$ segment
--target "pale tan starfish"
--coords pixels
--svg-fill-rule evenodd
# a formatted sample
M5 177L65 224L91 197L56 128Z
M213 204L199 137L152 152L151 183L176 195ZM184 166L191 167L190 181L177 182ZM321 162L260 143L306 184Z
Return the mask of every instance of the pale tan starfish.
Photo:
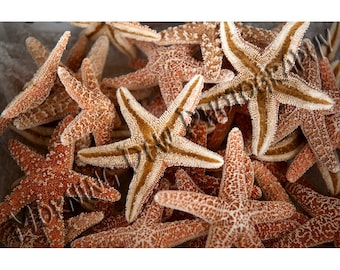
M93 133L96 145L103 145L112 142L112 133L114 128L120 125L120 120L114 106L110 100L101 92L98 81L96 77L96 73L93 68L89 58L84 58L81 68L83 83L79 81L68 72L65 68L61 67L58 68L58 74L61 81L64 85L67 92L79 105L82 110L80 114L72 121L64 131L61 137L62 143L66 145L73 143L91 132Z
M13 140L9 142L9 148L13 157L24 171L27 174L5 199L0 205L0 225L18 213L24 207L32 202L36 202L38 207L39 216L43 224L43 228L51 247L64 247L64 226L63 213L64 197L89 197L106 200L116 201L120 199L120 194L117 190L98 180L78 173L72 170L74 149L74 144L67 146L62 145L60 141L60 135L73 118L70 116L61 121L57 127L50 141L49 152L46 157L36 152L20 142Z
M146 25L143 25L137 22L72 22L72 24L85 29L80 33L79 37L85 36L89 39L95 39L102 35L106 35L110 40L111 42L118 50L132 58L136 58L136 50L131 42L127 38L138 40L151 42L159 40L161 36L157 32Z
M163 100L168 107L183 88L183 83L188 81L195 75L199 74L204 75L204 70L203 63L192 56L193 54L193 50L191 45L173 45L168 47L164 46L159 46L153 43L139 41L134 43L148 58L148 62L146 66L134 72L113 78L103 78L102 89L115 89L122 86L127 88L130 90L138 90L159 85ZM213 80L208 80L208 78L204 78L204 82L217 82L230 80L234 75L232 71L228 70L222 70L217 78Z
M186 166L212 168L219 168L223 163L223 159L215 153L205 148L195 144L183 137L187 126L191 120L191 115L195 108L199 98L203 85L203 80L202 76L194 76L164 113L158 119L144 109L135 99L126 88L123 87L118 89L117 96L121 112L131 131L131 138L111 144L82 150L78 152L79 159L86 163L102 167L134 167L135 173L130 184L126 205L126 217L129 222L134 221L140 213L144 203L147 201L162 175L167 167L174 166Z
M57 70L63 53L66 48L67 43L70 36L70 32L66 31L59 40L57 44L50 54L46 61L44 63L38 70L33 77L29 82L25 84L23 91L17 95L5 109L0 116L7 118L13 118L17 116L21 113L25 112L32 108L36 107L42 103L48 97L57 77Z
M94 234L89 235L76 240L72 243L72 247L92 248L97 247L108 248L112 247L149 248L163 248L176 246L191 239L199 237L207 234L209 228L209 224L200 219L188 220L190 219L162 223L163 207L158 204L151 198L152 200L146 206L144 210L138 218L131 224L125 227L120 227ZM161 181L158 191L167 187L165 181Z
M163 206L172 208L187 212L197 216L211 224L209 231L206 247L230 247L234 245L238 247L264 247L255 229L254 225L260 223L275 221L287 218L294 214L295 210L294 206L290 203L274 201L262 201L250 200L247 179L246 163L251 160L244 154L242 134L238 128L233 128L229 134L227 144L219 196L216 197L195 192L183 191L160 191L155 196L154 200Z
M224 53L238 73L231 81L220 83L204 92L201 97L199 108L208 109L212 106L219 108L236 104L243 104L248 102L248 107L252 122L252 154L261 156L265 153L273 139L277 122L279 103L290 104L294 106L311 110L320 109L330 109L333 105L333 100L325 94L310 86L306 82L290 71L293 65L302 38L304 33L308 27L309 23L295 23L291 22L284 25L282 29L275 38L265 49L261 49L254 45L242 39L238 29L233 23L221 23L221 32L222 46Z

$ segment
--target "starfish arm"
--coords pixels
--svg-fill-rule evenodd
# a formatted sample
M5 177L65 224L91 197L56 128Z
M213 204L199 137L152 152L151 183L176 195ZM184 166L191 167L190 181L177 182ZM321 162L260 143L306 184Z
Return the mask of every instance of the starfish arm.
M167 74L166 76L161 76L163 77L159 78L159 83L158 83L161 90L161 94L164 101L167 107L170 106L175 99L182 90L183 89L183 85L182 80L180 80L171 75Z
M294 230L301 225L298 221L291 219L284 219L286 220L281 220L273 222L260 223L255 225L255 226L257 233L261 240L277 239Z
M223 158L218 154L206 148L196 144L187 139L183 137L174 137L169 147L169 151L161 158L168 166L177 166L199 167L204 168L220 168L223 164Z
M340 170L340 165L338 157L334 150L332 142L326 126L325 117L317 112L315 112L310 114L308 121L305 121L301 127L304 134L307 139L310 146L317 159L326 166L329 171L335 173Z
M281 248L304 248L316 246L320 245L324 243L332 242L334 240L339 229L339 222L334 222L334 217L325 215L321 215L311 219L302 225L281 238L278 242L274 243L272 247Z
M4 222L10 218L12 218L25 206L31 203L36 200L36 197L34 193L30 188L31 187L27 187L21 186L20 184L14 188L9 195L6 196L3 202L0 203L0 224L4 223ZM24 178L21 182L23 181L28 182L33 181L33 179L29 178Z
M10 140L9 143L9 150L12 156L20 167L25 173L29 173L30 171L34 171L44 159L44 156L36 152L29 147L16 140Z
M3 133L10 124L12 121L13 120L9 118L5 118L1 116L0 117L0 135L4 134Z
M340 207L340 200L337 198L324 196L316 192L310 188L302 186L301 184L286 184L286 188L290 194L294 197L303 208L306 211L313 216L324 215L329 214L330 210L336 213L336 209Z
M133 39L142 41L155 42L160 40L161 39L161 35L147 25L143 25L137 22L110 22L108 24L114 27L116 31L119 31L122 36Z
M97 123L97 127L94 129L93 134L95 140L95 144L99 146L101 145L105 145L111 143L113 138L113 134L114 128L118 125L120 125L120 120L116 114L118 113L113 109L109 112L106 111L101 113L99 119L103 120L99 122L101 123Z
M84 198L92 199L91 198L114 202L119 200L121 196L119 192L115 189L107 184L102 182L101 180L90 177L74 172L72 172L71 176L74 184L70 185L65 194L65 196L73 197L77 197L81 200Z
M81 62L85 56L86 55L87 47L89 43L89 39L84 35L79 35L77 40L71 48L66 60L65 61L65 66L69 68L71 71L76 72L78 71L81 65Z
M279 107L276 100L270 93L258 91L256 96L251 98L248 104L248 109L251 117L253 130L252 149L253 154L261 156L268 150L273 139L275 134L278 116L278 111Z
M78 98L81 103L86 104L90 103L90 102L99 100L103 101L105 100L107 104L109 100L101 91L100 88L99 81L97 78L99 73L101 74L102 70L97 71L96 69L102 68L94 65L95 64L99 65L98 64L100 63L95 63L93 64L94 60L92 60L89 58L84 58L82 62L81 68L81 72L83 84L86 89L88 89L88 95L86 98L82 97L82 92L77 91L72 95L75 96L79 96Z
M268 222L272 222L288 218L292 216L296 211L296 210L293 204L291 203L284 202L280 201L256 201L253 200L249 201L249 212L250 210L251 220L255 223L253 224Z
M182 220L178 221L162 223L158 225L155 229L156 229L155 237L158 241L149 247L169 248L177 246L187 241L203 236L207 234L210 226L210 224L204 221L199 219L195 219L191 220L185 219L187 220Z
M19 115L13 122L17 129L23 130L27 129L52 122L63 118L69 114L74 115L79 112L79 107L77 103L69 96L67 92L63 90L64 91L59 91L52 94L39 106Z
M175 174L176 179L176 183L178 190L191 191L191 192L204 193L195 183L192 179L184 169L178 169Z
M251 226L247 227L241 228L239 234L241 234L241 238L236 241L235 246L241 248L264 248L264 246L257 232L253 226Z
M1 115L6 118L13 118L17 116L21 113L26 111L31 108L35 107L41 104L48 96L56 78L56 71L61 59L62 54L66 47L70 33L69 31L66 31L63 36L62 36L44 64L40 67L32 79L21 93L15 97L13 101L5 108Z
M278 123L275 134L275 139L274 137L273 143L279 142L290 134L301 125L302 120L298 117L300 117L300 113L299 109L296 108L292 108L292 106L286 105L286 106L283 113L280 112L278 118Z
M100 81L101 79L109 49L109 40L107 36L100 36L96 41L91 48L91 49L86 58L90 60L92 68L91 68L93 71L97 80ZM83 79L83 81L87 81L85 80ZM99 86L98 84L98 88L99 90Z
M235 243L237 239L237 235L232 227L232 224L227 224L224 220L216 222L214 224L210 226L206 243L205 247L208 248L228 248L232 247L233 243Z
M224 202L218 198L208 195L194 192L184 191L179 191L171 190L169 191L160 191L154 196L155 201L163 206L187 212L196 216L210 223L220 220L232 207L225 205L222 210L218 210Z
M69 218L65 223L65 243L69 243L79 235L83 232L87 230L89 228L97 224L103 220L104 216L105 215L101 212L91 212L87 213L81 213L81 214L74 217Z
M64 247L65 242L64 241L64 236L65 236L63 216L62 212L63 212L64 199L65 198L61 197L56 200L51 200L47 203L42 201L38 201L38 212L43 224L43 229L46 236L49 242L51 247L55 248L59 248Z
M38 67L41 67L45 62L48 59L50 52L40 41L33 37L28 37L25 41L26 47L28 51L32 57Z
M273 73L273 78L275 79L275 83L273 85L273 93L276 97L278 101L282 103L292 105L301 108L309 110L327 110L332 108L334 102L329 96L313 87L308 85L296 75L291 73L288 76L290 77L289 80L283 79L279 76L286 76L281 74L276 78L277 74Z

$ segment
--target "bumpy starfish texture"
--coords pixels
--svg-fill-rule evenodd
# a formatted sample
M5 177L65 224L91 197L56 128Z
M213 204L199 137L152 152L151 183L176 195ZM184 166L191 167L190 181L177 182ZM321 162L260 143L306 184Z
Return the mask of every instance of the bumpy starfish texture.
M112 132L115 126L119 125L120 121L114 106L109 99L101 91L96 76L89 59L85 58L83 61L81 68L83 81L83 84L71 75L65 68L59 67L58 70L58 74L61 81L64 85L67 92L79 105L82 110L80 114L70 123L61 136L62 143L66 145L72 143L73 143L93 131L96 145L103 145L112 142Z
M24 87L23 91L16 96L12 101L5 109L0 116L7 118L13 118L24 112L41 104L48 96L57 76L57 70L63 53L66 48L67 43L70 36L70 32L66 31L62 36L55 47L49 55L49 56L42 66L37 71L34 76Z
M176 246L191 239L207 234L209 228L209 224L200 219L175 221L162 223L162 219L163 207L158 204L152 199L152 201L148 203L141 215L131 224L125 227L115 228L111 230L98 233L83 237L74 241L71 246L74 247L88 247L86 248L101 247L105 248L112 247L148 248L163 248ZM165 185L163 180L160 184L159 189L164 189Z
M102 35L107 36L111 42L118 50L132 58L136 58L136 50L131 42L127 38L138 40L151 42L159 40L161 36L156 31L145 25L143 25L137 22L82 22L72 23L78 27L86 28L81 32L80 37L85 36L89 39L95 39Z
M308 27L308 23L287 23L277 35L275 39L263 50L254 45L242 39L236 26L232 23L221 23L221 40L224 53L238 73L231 81L225 82L218 84L202 94L199 107L206 108L213 106L220 108L225 105L230 106L236 104L243 104L248 102L248 107L252 122L252 150L253 154L261 156L265 153L273 139L277 122L279 103L289 104L299 107L311 110L320 109L330 109L333 105L333 100L325 94L310 86L306 82L290 71L294 63L294 57L297 53L298 48L304 33Z
M148 62L146 66L134 72L113 78L104 78L102 85L103 89L117 88L122 86L127 88L130 90L137 90L151 87L159 85L162 96L166 105L169 106L182 89L183 87L183 82L187 82L195 75L199 74L203 75L204 73L203 63L192 56L193 50L191 45L173 45L168 47L162 46L147 42L135 42L136 46L148 57ZM217 78L211 81L205 78L205 82L217 82L230 80L233 76L233 72L226 70L222 70Z
M91 197L106 200L116 201L120 199L120 193L114 189L96 179L77 173L72 170L73 161L74 145L63 146L60 141L61 134L67 125L72 121L72 117L68 117L58 125L53 135L50 143L49 152L45 157L17 141L13 140L9 142L9 148L12 155L26 175L5 199L0 205L0 224L17 214L23 207L33 202L37 202L40 219L43 223L43 228L49 242L52 247L64 247L64 227L63 214L64 196L77 197Z
M199 44L200 46L203 59L204 63L204 75L208 79L217 79L221 71L223 54L221 44L220 38L219 23L215 22L191 22L179 26L171 27L159 32L161 39L156 43L160 45L187 44Z
M295 209L292 205L285 202L270 202L250 200L248 187L251 186L246 182L251 178L247 176L246 167L246 163L249 161L244 152L242 134L238 128L234 128L229 134L224 162L220 192L218 197L203 194L195 192L183 191L160 191L155 196L155 201L166 207L170 207L190 213L199 217L211 224L209 231L206 247L229 247L233 245L239 247L264 247L254 227L255 224L279 220L287 218L294 214Z
M305 210L313 217L301 226L289 233L273 245L273 247L311 247L320 245L324 243L333 242L337 245L339 244L340 230L340 199L331 197L324 196L307 187L302 186L304 185L293 183L295 184L288 184L286 188L290 194L294 197L304 210Z
M182 137L185 133L185 129L191 120L191 115L196 107L203 85L203 80L202 76L194 76L186 85L182 91L164 113L158 119L144 109L135 99L125 87L119 88L117 92L117 97L120 107L121 112L131 131L131 138L111 144L82 150L78 152L79 159L86 163L103 167L134 167L135 173L130 184L126 205L126 217L129 222L134 221L137 217L141 210L143 205L147 200L156 186L166 167L173 166L186 166L212 168L219 168L223 163L223 159L217 154L191 142L187 139Z

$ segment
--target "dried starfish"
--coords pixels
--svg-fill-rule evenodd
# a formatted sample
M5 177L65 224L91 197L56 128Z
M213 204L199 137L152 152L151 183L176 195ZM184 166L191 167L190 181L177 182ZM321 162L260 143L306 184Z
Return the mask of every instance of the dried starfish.
M148 57L148 62L146 66L134 72L113 78L103 78L102 88L106 89L118 88L122 86L127 88L130 90L137 90L159 85L162 96L166 105L169 106L182 89L183 87L183 82L189 81L193 76L199 74L203 75L204 73L203 63L193 57L193 50L191 45L174 45L167 47L158 45L148 42L139 42L141 41L133 43ZM211 81L205 78L205 82L217 82L230 80L233 76L233 72L226 70L222 70L218 77Z
M57 69L59 65L62 55L66 47L68 40L70 36L70 32L66 31L59 40L57 44L50 54L46 61L44 63L38 70L33 77L29 82L25 84L23 91L17 95L5 109L0 116L7 118L13 118L17 116L21 113L25 112L32 108L36 107L42 103L48 96L57 76Z
M61 142L66 145L73 143L89 133L93 133L96 145L103 145L112 142L112 133L114 128L120 125L120 120L114 106L110 100L101 92L98 81L96 77L96 73L93 68L89 58L85 58L82 63L81 69L83 81L83 84L70 74L65 68L61 67L58 68L58 74L61 81L64 85L67 92L79 105L82 110L78 115L68 126L64 131L61 137Z
M46 100L39 106L30 110L29 111L18 116L14 121L14 125L19 129L26 129L58 120L62 119L69 114L75 116L78 114L80 109L76 101L73 100L65 90L64 85L59 81L52 90L54 90ZM109 47L109 42L107 37L101 36L96 41L91 48L86 57L91 60L97 81L100 81L104 67ZM47 53L42 49L40 49L41 55L36 54L35 59L44 58ZM82 70L77 70L78 73L75 74L75 78L82 77L78 74ZM40 48L42 44L34 42L34 45ZM65 68L69 69L69 67L61 64Z
M242 39L236 26L232 23L221 23L221 40L224 53L238 73L231 81L221 83L202 93L199 108L208 108L212 106L219 108L226 105L243 104L248 102L248 108L252 121L252 151L254 155L262 156L269 147L274 135L277 122L279 103L290 104L294 106L311 110L320 109L330 109L333 105L333 100L309 85L299 77L291 72L290 70L294 64L294 57L297 53L298 48L304 33L309 25L308 23L289 23L285 24L274 40L263 50L254 45Z
M132 58L136 58L136 51L134 47L131 43L127 38L144 41L153 42L159 40L161 36L157 32L146 25L143 25L137 22L73 22L72 24L85 29L80 33L79 37L85 36L89 39L95 39L102 35L107 36L111 42L118 50Z
M302 77L308 82L320 90L322 88L324 93L328 94L335 102L335 104L331 110L309 110L286 105L283 109L283 111L279 116L279 120L274 142L278 141L290 134L297 128L300 126L302 131L308 142L308 143L317 159L328 168L328 170L335 173L340 170L340 165L339 160L334 150L330 137L330 135L327 130L325 120L326 115L333 114L339 110L340 102L340 92L335 83L335 79L327 58L322 57L319 61L313 45L309 40L304 40L302 47L305 54L301 62L303 70ZM332 79L333 85L329 84ZM326 84L321 82L327 82L327 86Z
M208 233L209 224L199 219L191 220L185 220L161 223L163 207L158 204L151 197L152 201L148 203L141 215L130 225L126 227L115 228L111 230L98 233L83 237L74 241L71 246L74 247L88 247L86 248L101 247L106 248L110 247L151 248L163 247L161 248L176 246L193 238L199 237ZM163 189L166 188L166 183L162 180L159 189Z
M295 184L287 184L286 187L287 191L295 198L300 206L310 214L313 218L308 221L296 229L292 231L275 243L272 247L310 247L319 245L325 243L334 241L335 245L339 248L340 240L340 200L336 198L324 196L307 187L302 186L304 185L293 183Z
M43 223L43 228L49 242L52 247L64 247L64 227L63 214L64 196L77 197L91 197L106 200L116 201L120 199L120 193L114 189L102 183L98 180L72 171L74 146L75 145L63 146L60 141L61 134L68 124L72 121L72 117L68 117L59 124L54 133L50 142L49 152L45 157L17 141L13 140L9 142L9 148L12 155L26 175L5 199L0 205L0 224L4 222L20 211L25 206L35 201L38 206L38 210L40 218Z
M219 196L216 197L195 192L183 191L160 191L155 196L154 200L163 206L184 211L195 215L210 223L210 227L206 247L229 247L233 245L240 247L264 247L255 229L254 224L280 220L290 217L296 211L293 205L285 202L263 201L250 200L247 181L246 170L247 157L244 152L242 134L238 128L233 128L229 134L227 144Z
M199 44L200 46L203 59L204 63L204 70L203 74L207 79L212 80L217 79L220 74L222 65L222 60L223 54L221 46L221 42L219 37L220 33L219 27L219 23L215 22L190 22L179 26L171 27L159 32L161 39L155 43L161 45L186 44Z
M194 76L164 113L158 119L144 109L135 99L126 88L123 87L118 89L117 96L121 112L131 131L131 138L108 145L84 149L78 152L79 159L88 164L104 167L134 167L135 173L131 181L127 197L126 208L126 217L129 222L134 221L140 213L144 203L148 200L164 171L167 167L174 166L186 166L212 168L217 168L221 166L223 162L221 157L215 153L205 148L195 144L183 137L187 125L191 120L191 115L194 110L199 99L199 96L203 86L203 80L202 76Z

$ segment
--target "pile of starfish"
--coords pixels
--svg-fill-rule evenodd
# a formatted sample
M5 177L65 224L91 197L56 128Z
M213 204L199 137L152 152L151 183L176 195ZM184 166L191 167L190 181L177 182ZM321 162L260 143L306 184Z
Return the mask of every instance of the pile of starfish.
M311 39L305 37L309 22L280 23L275 28L265 29L238 22L188 22L156 31L152 26L136 22L78 22L73 24L82 28L75 43L69 46L70 31L65 31L52 50L33 37L26 38L26 46L37 67L32 78L2 112L0 118L0 134L12 130L23 136L24 143L11 138L7 148L25 175L13 183L12 190L0 204L0 242L6 247L208 247L340 247L340 164L337 150L340 144L340 65L335 55L340 42L340 23L333 23L327 33ZM107 61L116 61L107 56L110 48L126 56L128 66L136 71L112 77L102 77ZM313 168L319 176L307 176Z

